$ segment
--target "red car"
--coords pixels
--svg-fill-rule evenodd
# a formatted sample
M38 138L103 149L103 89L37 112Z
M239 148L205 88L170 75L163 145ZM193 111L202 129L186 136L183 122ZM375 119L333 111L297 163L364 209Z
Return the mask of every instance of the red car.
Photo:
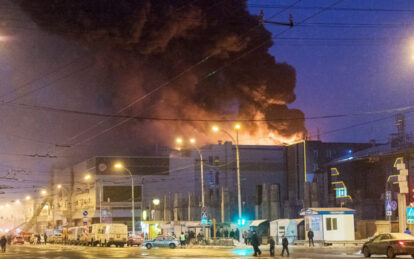
M24 244L24 240L23 236L16 236L13 240L13 244Z
M128 243L127 241L128 246L135 246L133 245L140 246L142 244L143 240L143 238L141 236L137 235L135 236L129 236L128 239Z

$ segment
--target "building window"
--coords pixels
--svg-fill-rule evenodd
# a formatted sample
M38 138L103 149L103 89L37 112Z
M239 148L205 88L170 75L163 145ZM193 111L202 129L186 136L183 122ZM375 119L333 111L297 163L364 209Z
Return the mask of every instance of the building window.
M208 164L213 165L213 156L209 156L209 160L208 158L209 162L210 163Z
M327 231L336 230L337 230L337 218L326 218L326 225Z

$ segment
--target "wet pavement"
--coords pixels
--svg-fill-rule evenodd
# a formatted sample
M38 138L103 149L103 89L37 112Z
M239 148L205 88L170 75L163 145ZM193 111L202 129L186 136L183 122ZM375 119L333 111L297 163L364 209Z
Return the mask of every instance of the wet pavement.
M35 246L33 245L15 245L8 248L6 254L0 253L0 258L39 258L50 258L73 259L86 258L90 259L95 258L254 258L252 248L178 248L174 249L164 248L155 248L148 250L141 247L133 247L119 248L70 246L58 245ZM290 258L304 259L311 258L363 258L358 247L314 247L316 248L296 247L291 246L290 249L291 253ZM260 258L269 258L269 247L261 247L263 252ZM281 247L276 247L276 258L280 258Z

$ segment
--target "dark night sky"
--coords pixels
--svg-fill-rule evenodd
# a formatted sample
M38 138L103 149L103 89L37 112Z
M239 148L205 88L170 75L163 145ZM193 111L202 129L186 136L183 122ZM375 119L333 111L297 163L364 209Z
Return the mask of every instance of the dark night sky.
M378 111L413 105L414 53L414 1L354 0L345 0L333 7L338 9L349 8L354 10L328 10L281 35L280 38L295 38L290 40L277 38L271 52L279 62L286 62L294 66L297 72L296 100L291 106L302 110L307 117L311 116ZM367 141L372 138L378 141L386 141L389 133L394 131L393 118L333 133L326 132L389 116L388 113L320 120L306 120L306 126L311 135L315 135L319 127L322 141ZM294 7L276 16L272 21L286 21L290 12L295 22L299 22L318 11L318 9L300 7L325 7L337 2L336 0L322 1L304 0L299 2L293 1L250 0L248 5L252 13L259 13L260 9L264 10L265 19L293 4L298 2ZM266 28L276 35L286 28L268 24ZM407 128L410 132L414 127L412 112L407 117ZM306 40L302 38L318 38L326 40ZM376 24L370 26L363 24ZM359 24L351 26L347 24Z

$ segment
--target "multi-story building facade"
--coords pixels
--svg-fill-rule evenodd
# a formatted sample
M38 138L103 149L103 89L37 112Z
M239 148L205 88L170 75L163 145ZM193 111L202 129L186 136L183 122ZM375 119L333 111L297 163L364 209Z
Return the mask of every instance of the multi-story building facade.
M201 170L200 155L196 149L174 150L167 156L115 157L94 157L67 168L53 171L50 188L54 190L53 200L50 204L53 226L81 225L85 222L93 223L100 222L122 222L131 227L131 178L126 170L120 171L114 169L114 164L119 161L131 172L134 183L135 216L136 222L143 220L169 221L201 221ZM298 218L300 209L312 207L322 207L332 205L330 177L324 166L328 162L338 157L369 147L370 143L324 143L320 141L304 141L287 146L239 145L240 155L241 196L242 214L244 219L259 219ZM237 185L236 146L229 142L203 146L200 150L203 156L205 206L210 219L214 218L218 222L236 222L238 218L238 198ZM155 205L154 200L160 201Z

